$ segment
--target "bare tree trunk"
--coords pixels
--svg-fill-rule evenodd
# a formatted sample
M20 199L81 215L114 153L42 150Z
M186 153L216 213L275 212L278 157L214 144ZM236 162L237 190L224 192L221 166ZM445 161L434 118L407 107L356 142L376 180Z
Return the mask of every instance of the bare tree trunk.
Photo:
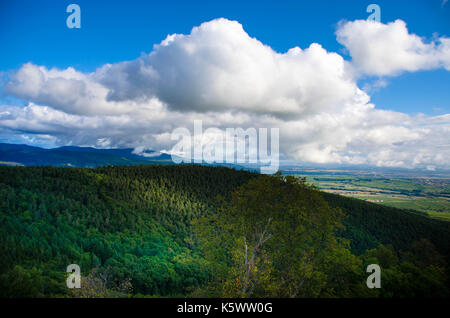
M250 260L248 260L248 246L246 238L244 236L244 246L245 250L244 257L244 263L245 275L243 285L242 293L246 296L250 296L254 289L256 285L257 281L251 281L250 276L255 264L255 258L259 249L267 240L271 238L271 234L266 235L268 229L271 222L272 218L269 218L267 223L263 231L259 236L259 239L255 246L253 247L251 255ZM249 289L250 282L252 284Z

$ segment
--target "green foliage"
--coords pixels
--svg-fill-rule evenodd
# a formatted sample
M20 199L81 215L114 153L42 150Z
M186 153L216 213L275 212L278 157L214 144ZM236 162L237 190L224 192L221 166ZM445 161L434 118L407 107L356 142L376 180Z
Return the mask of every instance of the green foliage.
M430 297L434 298L439 297L449 297L448 277L446 273L447 264L444 259L436 250L430 241L425 239L421 239L412 243L409 251L401 251L397 253L392 246L379 246L378 248L366 251L362 257L365 264L375 263L380 265L382 269L382 289L377 293L381 297L387 298L394 297Z
M209 287L208 292L215 291L215 296L226 297L290 297L351 296L350 290L357 280L360 269L360 261L346 249L346 242L338 238L337 234L342 227L343 213L338 209L330 208L317 191L307 186L304 181L291 177L276 177L260 176L242 187L234 193L230 203L225 202L219 213L201 219L196 222L197 231L202 240L205 255L215 269L214 280Z
M67 294L64 275L67 266L72 263L79 264L84 275L88 275L92 269L97 267L108 269L114 284L130 278L135 293L166 296L184 294L205 282L209 277L209 270L194 247L195 243L189 223L198 216L210 213L215 209L215 196L230 193L234 187L246 182L253 176L247 173L233 172L227 168L211 168L188 166L102 167L94 170L45 167L9 168L0 166L0 254L0 273L3 277L1 286L21 286L4 277L23 276L24 296L57 295ZM4 295L19 295L13 288ZM25 271L28 275L17 276L15 271ZM30 284L35 287L31 290L27 289ZM220 184L214 180L223 180ZM204 184L210 184L205 190Z
M294 178L270 177L223 167L153 165L149 166L127 166L90 169L43 167L0 167L0 297L47 297L52 296L85 297L172 296L284 296L332 297L375 296L392 297L448 294L448 269L445 259L439 254L449 255L450 224L399 210L323 193ZM365 267L369 259L384 265L382 293L365 288ZM66 285L66 267L70 264L80 264L86 289L70 292ZM241 266L245 251L247 245L247 266ZM107 283L102 282L103 273L108 273ZM250 263L253 250L256 256ZM380 244L393 244L383 248Z
M408 250L412 242L425 238L429 239L434 246L436 246L439 252L445 255L450 255L450 222L442 221L428 218L416 213L406 211L391 207L384 206L356 199L323 192L323 197L331 206L341 208L348 217L344 222L346 230L342 235L351 241L352 250L359 255L368 249L374 248L381 244L391 244L397 249Z
M114 284L110 282L110 274L108 270L105 270L101 272L97 269L94 269L86 276L81 277L81 288L77 289L72 289L70 293L72 297L81 298L118 298L131 297L133 290L132 285L130 279L125 279L118 283Z
M41 271L40 271L34 267L30 269L26 269L19 265L15 265L14 268L7 272L0 275L0 286L2 286L0 293L0 297L12 297L16 298L33 297L38 297L42 296L41 290L43 286L43 282Z

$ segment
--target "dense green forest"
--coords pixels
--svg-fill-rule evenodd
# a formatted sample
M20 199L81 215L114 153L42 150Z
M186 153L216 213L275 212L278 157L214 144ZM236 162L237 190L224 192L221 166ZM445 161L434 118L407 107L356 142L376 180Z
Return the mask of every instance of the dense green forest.
M95 169L42 167L0 167L0 297L131 297L154 296L287 297L449 297L450 223L428 218L423 215L321 192L300 178L263 175L229 168L194 165L137 166L105 167ZM379 264L382 269L382 289L366 288L367 264ZM68 264L80 264L83 278L81 289L67 289L66 284Z

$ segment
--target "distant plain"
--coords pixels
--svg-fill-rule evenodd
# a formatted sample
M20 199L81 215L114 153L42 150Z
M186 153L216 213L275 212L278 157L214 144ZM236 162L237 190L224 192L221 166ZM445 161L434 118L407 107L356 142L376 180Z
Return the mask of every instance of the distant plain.
M312 169L300 171L284 171L285 174L295 175L305 177L307 182L314 185L324 191L364 200L375 203L409 210L413 210L423 212L431 217L440 219L450 221L450 178L445 176L443 177L420 175L398 175L388 176L385 174L378 175L375 173L366 175L359 172L340 170L331 171L331 170Z

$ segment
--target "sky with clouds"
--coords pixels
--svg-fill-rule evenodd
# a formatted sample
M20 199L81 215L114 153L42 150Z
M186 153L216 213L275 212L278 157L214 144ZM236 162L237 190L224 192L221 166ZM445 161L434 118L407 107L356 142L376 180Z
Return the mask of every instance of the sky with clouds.
M202 120L204 127L280 128L280 152L287 158L303 162L323 163L366 164L386 167L439 168L450 169L450 49L449 4L441 1L391 5L380 1L381 22L367 21L366 2L347 2L343 8L329 1L330 14L308 2L297 1L294 8L309 20L299 22L302 26L311 25L300 32L294 28L293 2L261 2L260 7L248 4L241 9L233 2L228 5L197 2L180 16L186 2L170 2L171 7L149 6L146 15L134 5L136 14L108 2L79 2L82 12L82 29L72 31L65 26L65 6L43 1L47 4L34 9L32 2L21 4L33 12L18 25L18 7L12 4L0 6L0 42L6 45L0 55L0 141L45 146L76 145L102 147L130 147L141 149L168 150L174 145L170 132L179 127L192 129L194 120ZM183 19L174 23L165 21L146 35L147 22L158 15ZM259 19L267 15L280 22L277 32ZM97 21L92 17L103 8L103 20ZM119 48L109 47L111 41Z

